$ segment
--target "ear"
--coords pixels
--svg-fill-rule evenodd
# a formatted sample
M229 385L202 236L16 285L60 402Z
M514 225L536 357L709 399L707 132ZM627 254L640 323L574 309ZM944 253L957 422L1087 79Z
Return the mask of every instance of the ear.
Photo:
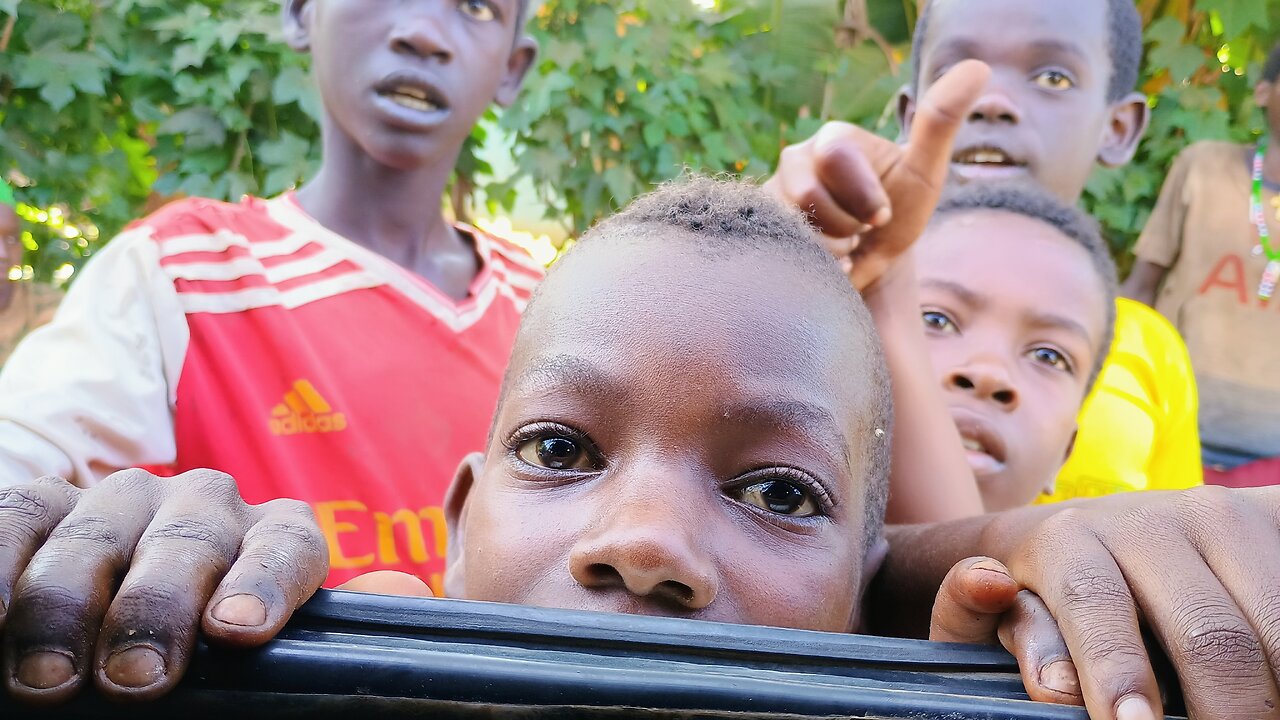
M1147 128L1150 118L1150 110L1146 96L1140 93L1132 93L1111 106L1109 123L1104 132L1103 140L1098 155L1098 162L1106 167L1114 168L1128 164L1135 154Z
M1271 100L1274 89L1273 83L1266 81L1260 81L1255 85L1254 92L1255 105L1260 108L1267 108Z
M443 509L447 530L446 570L444 580L444 593L446 597L457 598L464 598L465 578L465 568L463 558L463 540L465 536L466 511L468 498L477 478L482 474L484 465L484 455L480 453L471 453L463 459L446 494Z
M283 7L283 32L286 43L294 50L300 52L308 52L310 48L310 41L309 37L312 20L314 2L310 0L284 0Z
M860 633L865 632L865 623L863 617L866 594L869 586L881 568L887 556L889 545L881 532L866 553L855 608L855 617L851 618L850 631Z
M899 91L896 99L897 107L897 118L900 130L899 141L905 140L910 134L910 129L914 119L916 108L914 93L909 85L904 85Z
M509 107L516 99L526 76L538 54L538 44L532 37L522 36L516 42L508 59L506 73L496 92L494 100L497 104L503 107Z

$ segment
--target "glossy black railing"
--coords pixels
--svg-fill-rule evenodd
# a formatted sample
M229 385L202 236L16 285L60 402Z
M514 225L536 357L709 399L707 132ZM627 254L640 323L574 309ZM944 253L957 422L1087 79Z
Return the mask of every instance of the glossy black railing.
M286 718L300 717L545 718L576 717L705 718L868 717L876 718L1026 720L1088 717L1081 709L1030 702L1023 693L1014 660L1000 649L657 618L569 611L459 601L400 598L323 591L297 614L280 637L260 650L241 652L200 647L181 688L160 702L122 706L108 703L88 692L53 716L93 718ZM0 719L50 718L50 710L26 708L0 697Z

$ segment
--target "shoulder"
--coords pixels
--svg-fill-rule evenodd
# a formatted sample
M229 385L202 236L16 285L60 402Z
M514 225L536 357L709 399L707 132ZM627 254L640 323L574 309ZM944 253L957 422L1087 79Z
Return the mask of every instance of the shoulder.
M471 234L485 244L489 251L492 259L506 268L536 280L541 278L545 273L545 268L526 250L508 239L497 234L480 229L473 226L459 223L458 227L463 231Z
M1192 376L1189 354L1184 341L1177 329L1163 315L1146 305L1126 298L1118 298L1117 306L1115 341L1113 354L1141 359L1150 365L1156 377L1171 380Z
M1250 152L1250 147L1241 144L1223 141L1200 141L1186 148L1178 157L1178 163L1186 165L1193 165L1198 167L1211 166L1235 171L1245 166Z
M150 239L160 243L178 238L193 236L228 234L252 240L279 237L285 229L271 217L268 202L257 198L248 198L236 204L203 198L187 198L170 203L152 214L129 225L125 233L146 235Z

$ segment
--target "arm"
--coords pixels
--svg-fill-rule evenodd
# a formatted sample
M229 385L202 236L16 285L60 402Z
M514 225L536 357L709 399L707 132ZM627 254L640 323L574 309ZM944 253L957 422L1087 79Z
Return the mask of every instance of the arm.
M1091 717L1109 720L1158 717L1163 704L1142 630L1147 630L1176 669L1190 717L1265 717L1280 699L1280 673L1273 659L1280 656L1280 598L1274 593L1280 578L1280 488L1233 490L1205 487L1185 491L1134 493L1014 511L935 526L893 529L886 573L872 589L881 618L907 620L918 628L929 616L919 617L921 600L945 578L945 565L962 556L986 555L1003 563L1023 598L1034 598L1032 617L1001 616L969 607L946 623L972 640L985 612L989 641L999 638L1017 654L1024 673L1043 677L1051 668L1036 664L1040 650L1023 645L1030 627L1050 618L1078 673L1080 690ZM954 592L938 596L946 613L957 610ZM893 598L911 605L885 612Z
M1157 292L1169 268L1146 260L1138 259L1135 263L1131 273L1120 288L1121 295L1150 306L1154 306Z
M1130 274L1121 287L1121 295L1153 307L1157 293L1168 271L1180 255L1183 229L1187 208L1186 198L1190 197L1187 184L1193 181L1196 150L1194 146L1178 156L1168 174L1155 207L1143 230L1134 250L1137 259Z
M893 384L894 420L890 500L885 517L892 523L935 522L978 515L983 512L982 501L973 475L966 461L960 439L938 387L922 329L913 260L909 252L896 261L892 269L865 290L863 295L876 323Z
M170 280L160 268L157 245L138 231L117 238L87 263L50 324L35 331L19 345L0 374L0 485L22 483L43 475L60 475L81 486L89 486L113 471L133 465L170 463L175 455L170 407L188 340L186 320Z

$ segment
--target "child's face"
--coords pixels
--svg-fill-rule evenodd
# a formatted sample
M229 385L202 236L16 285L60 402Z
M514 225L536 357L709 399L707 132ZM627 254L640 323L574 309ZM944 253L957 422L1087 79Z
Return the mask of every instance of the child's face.
M1133 98L1117 104L1107 100L1112 71L1107 0L1073 0L1065 3L1034 0L933 0L927 35L920 55L918 98L950 67L965 59L979 59L992 67L990 84L956 139L953 172L960 182L1033 179L1065 201L1073 204L1080 196L1096 161L1119 165L1129 160L1145 126L1145 108ZM906 101L903 123L909 123L914 112L913 101Z
M513 101L534 54L534 45L517 29L519 0L436 0L412 3L380 0L287 0L286 33L294 46L311 51L313 71L326 111L327 141L344 140L382 165L403 170L429 163L452 162L477 120L492 102L503 104ZM328 146L325 154L340 154L349 150Z
M952 213L931 226L916 249L923 319L932 359L989 511L1025 506L1050 486L1070 450L1088 381L1106 334L1106 290L1086 251L1050 225L1005 211L979 210Z
M446 593L453 597L565 608L689 617L730 622L848 632L856 621L864 561L864 486L870 437L869 384L857 358L867 358L870 346L841 322L833 292L779 255L757 253L710 259L687 243L663 238L580 246L548 278L522 330L483 466L464 466L446 504L451 534Z

